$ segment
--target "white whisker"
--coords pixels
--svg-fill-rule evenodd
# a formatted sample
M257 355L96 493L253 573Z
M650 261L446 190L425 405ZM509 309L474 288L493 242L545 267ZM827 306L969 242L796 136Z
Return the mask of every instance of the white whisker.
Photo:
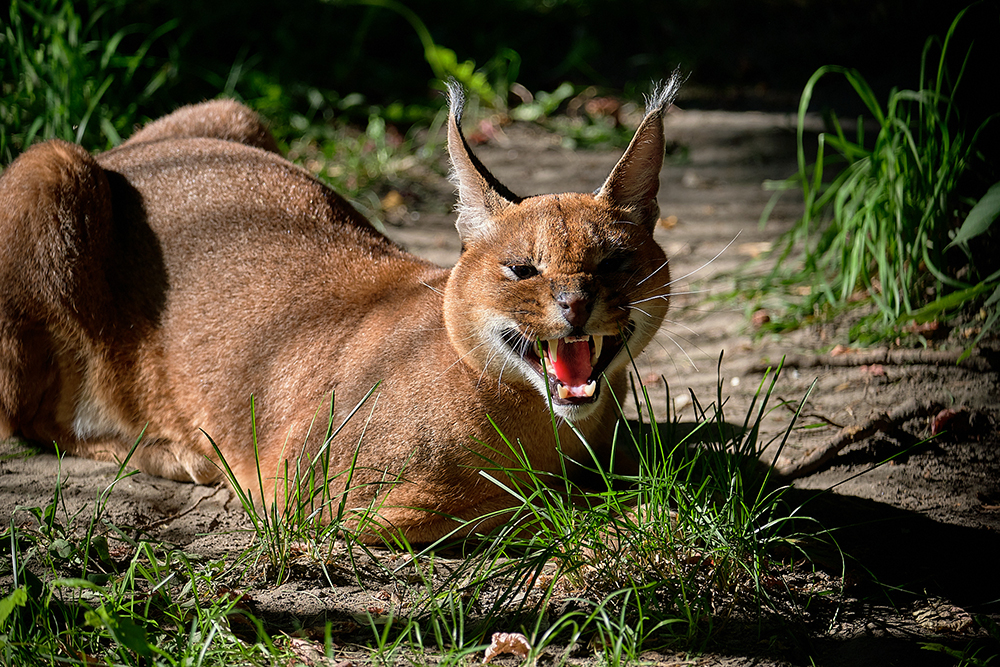
M643 279L636 284L636 287L643 284L647 280L657 273L669 264L670 260L668 257L659 267L648 275Z
M463 359L479 348L487 344L488 341L485 341L477 345L472 348L467 352L456 359L457 360L439 372L438 377L439 377L455 366L463 361ZM472 336L468 337L472 339Z
M501 388L503 384L503 374L506 367L510 360L507 356L502 364L497 378L498 388Z
M426 287L432 291L438 294L443 296L444 295L443 291L440 290L430 285L423 281L421 281L418 283Z
M652 319L652 315L649 313L639 308L634 305L630 305L629 308L630 310L634 310L639 312L643 314L647 317L651 319Z
M478 389L483 380L487 375L488 368L496 356L500 354L499 348L494 348L486 360L477 382L477 389ZM500 370L500 375L502 376L503 369L506 364L506 359Z
M738 238L742 231L736 233L736 235L723 249L712 258L696 269L679 278L673 279L664 286L668 286L685 279L707 267L708 266L722 255Z
M500 335L504 340L505 344L509 344L510 337L517 336L523 340L517 342L518 347L522 347L527 343L527 339L520 335L515 331L509 331ZM503 373L511 359L510 357L505 355L503 363L500 367L500 372L497 376L497 387L503 386ZM524 355L524 350L522 350L511 348L515 353L523 357Z
M700 371L696 363L686 351L669 332L663 331L664 335L680 350L691 364L695 371ZM691 342L685 338L683 339L687 342Z
M686 329L690 333L695 336L701 335L695 330L680 322L672 320L664 320L664 323L680 326ZM666 331L665 334L669 335Z
M704 294L711 292L709 289L704 289L702 290L692 290L681 292L670 292L668 296L672 297L677 296Z
M650 301L661 300L668 301L674 295L667 293L669 294L657 295L653 296L644 298L630 303L630 306L634 306L636 304L645 303Z
M687 295L702 294L710 292L707 290L695 290L683 292L672 292L665 294L648 297L632 302L634 304L642 303L659 299L668 300L673 297Z

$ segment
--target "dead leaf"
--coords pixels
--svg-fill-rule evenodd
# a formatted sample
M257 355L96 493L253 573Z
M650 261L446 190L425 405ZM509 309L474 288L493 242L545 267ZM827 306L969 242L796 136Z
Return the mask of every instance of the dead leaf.
M584 109L591 117L612 117L615 121L615 126L620 125L620 115L622 107L621 101L611 97L595 97L584 102Z
M910 333L922 335L926 337L931 337L940 329L940 324L936 319L931 321L922 323L913 322L904 329L906 331Z
M531 647L527 639L523 634L517 633L493 633L490 645L485 652L482 664L487 664L495 657L502 654L509 653L514 655L522 659L526 659L530 653Z
M771 322L768 310L761 309L754 312L751 318L752 325L756 328L759 328L765 324Z
M381 208L386 211L405 205L405 201L402 195L397 190L390 190L380 201Z
M678 223L678 217L675 215L670 215L664 218L660 218L656 225L662 229L671 229L675 227Z
M956 409L946 408L937 413L931 422L931 434L937 435L947 428L952 421L958 416L964 413L964 409Z
M744 256L748 256L752 258L756 258L765 253L770 252L773 246L772 242L751 242L737 245L737 254Z
M286 635L287 645L299 663L307 667L333 667L333 662L327 658L321 648L322 645L317 642L310 640Z
M970 614L963 609L940 599L928 599L926 607L913 612L914 617L920 625L935 632L963 632L973 626L973 619Z

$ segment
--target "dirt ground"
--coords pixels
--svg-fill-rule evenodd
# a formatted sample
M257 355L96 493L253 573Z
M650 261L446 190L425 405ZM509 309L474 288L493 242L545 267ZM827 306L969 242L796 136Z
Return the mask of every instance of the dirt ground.
M742 419L768 365L789 356L774 395L797 404L816 380L799 422L820 427L793 433L778 464L791 467L826 449L839 454L793 482L793 497L810 501L805 511L831 529L848 557L845 593L835 614L815 610L813 617L776 630L745 628L725 632L699 657L644 655L653 664L786 665L955 664L955 657L921 648L922 643L939 642L960 650L973 641L985 641L979 659L1000 652L974 617L1000 622L1000 348L987 345L962 366L930 354L882 350L828 354L841 333L836 324L756 341L740 307L706 304L708 297L732 289L731 273L775 238L796 216L799 204L791 194L776 209L772 224L762 231L757 220L769 196L761 182L788 176L794 169L794 120L790 115L685 110L669 115L666 133L677 147L663 170L660 203L667 224L658 232L676 278L670 321L638 364L656 405L666 405L665 379L681 419L693 420L692 406L684 400L690 389L705 404L715 398L720 371L727 415ZM186 552L217 556L247 545L243 511L228 489L176 483L139 474L121 481L114 489L105 515L116 524L142 527L150 536L182 546ZM517 194L594 190L614 165L618 151L572 151L562 147L559 138L533 126L513 125L476 149L483 162ZM20 455L21 445L7 441L0 465L0 515L6 523L19 507L46 506L59 476L67 511L89 513L97 496L112 480L115 466L48 454ZM404 206L390 212L389 235L412 250L442 264L451 264L460 249L449 210L453 190L442 177L426 175L399 191ZM258 614L277 627L307 625L372 598L346 575L342 585L303 576L275 590L248 590ZM779 407L764 418L765 441L786 429L792 412ZM945 435L918 446L930 433L932 418L946 408L957 411ZM946 353L961 345L962 330L934 344ZM876 463L902 451L892 462L868 471Z

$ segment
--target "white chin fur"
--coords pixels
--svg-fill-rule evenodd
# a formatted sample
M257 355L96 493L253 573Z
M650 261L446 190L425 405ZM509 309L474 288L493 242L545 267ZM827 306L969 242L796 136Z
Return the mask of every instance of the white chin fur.
M575 405L557 405L553 404L553 410L556 416L564 420L574 424L585 420L595 413L599 404L608 399L602 395L597 401L590 403Z

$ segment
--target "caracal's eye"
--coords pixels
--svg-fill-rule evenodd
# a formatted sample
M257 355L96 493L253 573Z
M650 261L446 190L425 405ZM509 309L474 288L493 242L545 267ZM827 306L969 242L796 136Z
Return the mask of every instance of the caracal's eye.
M626 270L630 262L630 255L623 252L615 252L608 256L599 263L597 268L600 273L608 273Z
M530 264L510 264L505 267L510 277L516 280L521 280L533 277L539 273L536 267Z

